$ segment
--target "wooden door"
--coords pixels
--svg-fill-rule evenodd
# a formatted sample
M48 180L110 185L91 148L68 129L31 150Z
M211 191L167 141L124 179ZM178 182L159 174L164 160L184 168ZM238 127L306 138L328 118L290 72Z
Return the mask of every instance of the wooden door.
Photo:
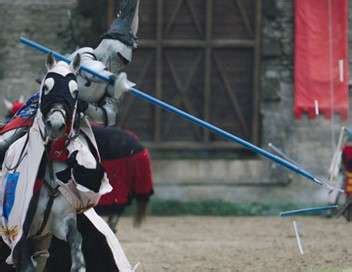
M133 62L127 70L129 78L137 83L138 88L162 100L248 140L258 144L258 91L260 44L261 0L142 0L140 12L139 47L135 50ZM157 107L130 95L125 98L122 104L121 125L134 131L151 147L173 149L209 149L238 148L238 146L226 142L217 136ZM109 14L110 22L117 8L114 1L108 0Z

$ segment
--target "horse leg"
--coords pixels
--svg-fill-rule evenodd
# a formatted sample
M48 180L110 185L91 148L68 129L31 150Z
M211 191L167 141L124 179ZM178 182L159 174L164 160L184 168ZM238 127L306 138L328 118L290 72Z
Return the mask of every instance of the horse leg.
M111 214L113 215L109 215L108 218L107 222L109 226L114 232L116 231L116 227L120 217L120 214Z
M147 210L149 199L145 200L146 199L140 199L142 200L137 200L137 208L136 213L135 215L133 225L134 223L134 227L140 227L146 216L147 212Z
M85 272L86 270L83 252L82 249L82 237L79 231L78 232L77 224L76 220L75 220L71 218L67 221L68 227L67 240L70 246L71 252L72 264L71 268L71 272Z
M115 232L116 232L117 225L119 220L125 209L125 206L122 206L120 207L112 213L109 213L107 220L107 222L110 228Z
M32 258L30 241L26 239L22 239L18 244L17 246L18 250L16 254L16 262L15 260L16 266L16 271L21 272L35 272L35 263Z
M50 244L51 239L51 235L46 235L46 236L39 238L24 240L20 241L18 248L19 249L18 254L16 258L17 259L16 264L16 271L23 272L40 272L44 271L47 259L49 256L48 252L48 248Z
M33 250L34 254L32 256L32 260L34 261L36 268L36 272L43 272L45 268L49 254L48 249L50 245L52 237L52 235L48 234L46 236L38 238L34 238L32 241L33 245Z
M8 255L10 254L10 250L9 248L1 238L0 241L0 271L3 272L13 272L16 270L12 268L12 266L6 264L6 260Z

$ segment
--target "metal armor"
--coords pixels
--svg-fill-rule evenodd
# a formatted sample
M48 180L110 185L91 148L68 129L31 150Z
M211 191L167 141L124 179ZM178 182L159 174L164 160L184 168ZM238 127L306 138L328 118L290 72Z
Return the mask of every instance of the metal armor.
M85 112L91 120L91 121L108 126L112 126L116 125L118 109L118 99L131 87L135 85L129 81L125 73L119 73L117 76L109 71L107 69L105 64L97 59L92 48L82 48L71 54L72 57L78 53L81 55L81 64L90 68L108 77L113 77L115 84L108 84L100 79L93 76L83 71L80 72L77 78L80 99L88 103L88 107Z

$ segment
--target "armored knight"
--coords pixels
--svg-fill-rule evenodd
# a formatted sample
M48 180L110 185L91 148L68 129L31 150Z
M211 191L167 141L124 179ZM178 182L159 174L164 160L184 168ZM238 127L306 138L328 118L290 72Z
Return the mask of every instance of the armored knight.
M118 99L135 84L127 80L126 73L121 72L132 60L132 54L133 50L136 46L136 36L138 28L138 20L139 0L122 0L119 13L107 32L103 35L100 43L95 49L86 47L79 49L70 55L71 60L78 52L81 56L81 64L91 69L112 79L113 84L104 82L97 78L85 72L81 72L77 77L79 92L79 109L82 114L88 115L89 119L93 122L107 126L112 126L116 125L118 109ZM19 125L13 123L4 129L0 130L0 160L2 161L5 153L9 146L18 139L25 134L28 129L28 124L25 120L33 118L38 107L38 95L34 94L20 110L17 115L25 121ZM111 61L117 62L117 73L114 74L107 69ZM46 258L42 259L35 260L45 266Z
M86 47L79 49L70 55L71 60L78 52L81 56L81 64L106 76L112 79L113 84L105 82L89 74L82 71L77 77L79 92L79 111L84 114L88 115L89 119L94 123L106 126L112 126L116 125L118 110L118 101L122 94L128 91L134 84L127 79L126 73L121 72L132 60L132 56L133 50L136 46L136 36L138 29L138 22L139 0L122 0L119 13L107 32L103 35L100 43L95 49ZM27 129L26 125L10 126L11 130L7 128L0 130L0 158L1 162L6 151L11 144L25 133ZM28 113L37 109L38 99L34 94L26 104L24 112ZM116 61L117 75L108 70L108 66L112 61ZM27 113L26 118L34 117Z
M78 77L79 93L79 97L82 102L80 105L80 110L88 115L92 121L107 126L111 126L116 125L118 109L118 100L124 92L135 85L127 79L126 73L121 72L132 60L132 53L137 44L136 41L136 36L138 29L138 20L139 0L125 0L121 2L120 11L107 32L102 36L102 40L96 49L86 47L79 49L71 55L72 59L77 53L81 54L81 59L82 65L90 68L107 77L112 78L115 84L107 84L106 88L101 88L101 83L106 84L106 83L88 73L82 71ZM112 61L115 61L118 74L116 75L106 69Z

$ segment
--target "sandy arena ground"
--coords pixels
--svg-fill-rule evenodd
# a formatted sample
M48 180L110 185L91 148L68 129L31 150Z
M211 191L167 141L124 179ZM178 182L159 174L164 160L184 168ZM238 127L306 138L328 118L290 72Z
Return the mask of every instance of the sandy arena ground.
M352 223L347 223L342 219L327 219L315 217L295 218L301 228L303 247L305 254L301 256L298 250L291 219L285 219L270 217L149 217L144 225L139 229L133 229L131 218L122 218L118 227L119 238L131 263L141 262L138 272L149 271L250 271L309 271L334 272L339 271L352 272Z

